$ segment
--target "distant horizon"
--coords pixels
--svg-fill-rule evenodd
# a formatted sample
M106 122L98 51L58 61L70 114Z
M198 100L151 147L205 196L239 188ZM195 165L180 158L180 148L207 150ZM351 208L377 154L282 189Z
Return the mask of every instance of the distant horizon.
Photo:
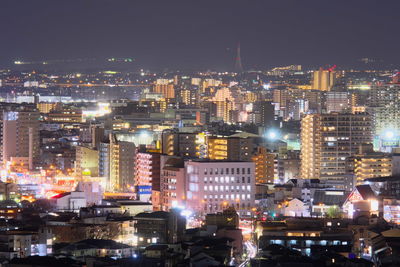
M64 1L38 0L34 1L23 0L19 1L3 1L0 5L2 12L0 23L3 27L0 54L0 67L11 67L14 60L34 61L85 58L129 57L136 59L139 68L152 69L210 69L224 71L233 70L237 43L241 44L242 64L245 70L254 69L265 69L293 64L316 67L335 64L347 68L362 67L361 58L371 58L381 60L383 65L396 67L400 57L398 50L400 21L398 17L400 2L395 0L379 1L370 0L336 1L309 0L305 1L292 0L243 2L238 0L200 1L154 1L98 0L92 3L76 0Z
M234 59L232 59L232 64L229 66L219 68L205 67L197 67L157 66L148 67L142 65L132 57L128 57L133 59L132 62L109 62L107 58L90 58L86 59L78 58L56 59L29 60L18 58L19 63L15 63L17 60L13 61L8 64L0 65L0 69L6 69L16 71L27 71L31 70L50 71L62 71L85 70L89 71L94 70L134 71L134 72L142 70L158 72L197 72L210 71L215 72L237 72L234 68ZM357 70L361 71L368 70L377 70L381 71L398 69L397 65L384 62L380 60L367 64L358 60L352 65L342 65L339 63L319 65L305 65L300 62L296 62L291 64L282 64L267 66L261 66L250 68L243 64L243 72L256 71L267 71L277 67L281 67L293 65L301 65L303 70L316 70L320 68L328 68L335 65L337 70ZM125 58L125 57L115 59L121 60Z

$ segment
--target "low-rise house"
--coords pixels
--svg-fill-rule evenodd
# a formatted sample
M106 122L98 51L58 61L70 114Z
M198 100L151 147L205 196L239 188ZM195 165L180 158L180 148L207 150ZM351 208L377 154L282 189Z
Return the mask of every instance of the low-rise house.
M75 258L82 258L87 256L102 257L125 258L132 257L134 254L134 248L131 246L111 240L97 239L87 239L67 245L60 248L55 252L68 255L70 255Z
M345 201L348 195L347 191L341 190L331 190L333 189L327 190L328 189L324 190L316 190L312 201L311 215L316 216L325 216L329 210L333 208L337 208L340 209Z
M306 204L301 200L297 198L295 198L291 200L286 203L288 204L283 207L283 212L284 216L297 217L309 217L310 215L309 206Z
M379 217L379 213L382 209L381 202L372 189L369 185L357 185L353 190L347 198L343 205L343 209L346 213L349 218L356 218L363 215L368 216L374 215Z

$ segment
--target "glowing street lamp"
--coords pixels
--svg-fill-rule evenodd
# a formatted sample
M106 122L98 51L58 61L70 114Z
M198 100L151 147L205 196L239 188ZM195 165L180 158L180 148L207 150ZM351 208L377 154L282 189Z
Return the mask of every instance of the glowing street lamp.
M279 133L278 131L274 129L271 129L267 131L265 135L266 137L267 138L271 140L275 140L279 138Z
M383 134L383 138L387 140L391 140L395 138L396 135L394 130L388 130L390 129L386 130L385 130Z

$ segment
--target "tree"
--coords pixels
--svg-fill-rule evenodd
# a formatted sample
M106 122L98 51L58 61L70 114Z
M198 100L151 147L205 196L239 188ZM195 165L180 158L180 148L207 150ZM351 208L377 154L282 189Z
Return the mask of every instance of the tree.
M329 218L340 218L341 216L341 212L338 206L334 205L334 206L329 207L326 213L326 217Z

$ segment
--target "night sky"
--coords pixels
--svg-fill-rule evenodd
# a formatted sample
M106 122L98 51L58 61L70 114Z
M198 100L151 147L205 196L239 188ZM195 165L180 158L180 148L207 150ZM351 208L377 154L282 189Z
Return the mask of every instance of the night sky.
M340 66L357 66L359 58L366 57L379 59L388 64L396 64L400 58L399 48L400 38L400 0L265 0L261 1L245 0L211 0L184 1L164 0L157 1L113 0L0 0L0 66L8 66L15 60L41 60L87 58L135 57L137 66L145 68L196 69L230 70L233 66L236 43L241 42L243 64L246 69L257 68L265 68L290 64L302 64L310 67L329 64L336 64Z

